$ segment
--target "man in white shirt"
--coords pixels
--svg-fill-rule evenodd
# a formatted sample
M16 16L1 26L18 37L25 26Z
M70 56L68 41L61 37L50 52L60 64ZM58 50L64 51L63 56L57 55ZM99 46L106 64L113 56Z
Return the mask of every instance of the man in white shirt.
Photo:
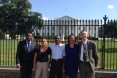
M60 36L56 36L55 39L55 43L50 45L49 47L50 47L52 52L51 57L51 62L50 73L50 77L48 78L55 78L57 75L57 78L62 78L63 68L62 70L63 64L63 58L65 55L65 45L61 43L61 37Z
M97 47L94 41L88 40L88 32L84 30L82 30L80 34L81 34L81 38L83 39L79 42L79 57L80 63L79 68L80 74L80 78L95 78L95 69L97 69L98 63L99 60Z

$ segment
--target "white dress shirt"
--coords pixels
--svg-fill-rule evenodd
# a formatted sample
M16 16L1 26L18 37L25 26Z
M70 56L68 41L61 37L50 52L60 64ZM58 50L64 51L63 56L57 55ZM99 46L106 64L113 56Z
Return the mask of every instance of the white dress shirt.
M49 47L50 47L52 51L52 56L51 54L52 59L62 59L63 57L64 55L65 57L65 45L60 43L59 45L53 44L49 45Z
M29 43L26 39L27 49L29 45L30 47L31 45L31 40ZM29 44L30 42L30 46Z
M26 40L28 52L30 52L31 46L31 40L30 42Z

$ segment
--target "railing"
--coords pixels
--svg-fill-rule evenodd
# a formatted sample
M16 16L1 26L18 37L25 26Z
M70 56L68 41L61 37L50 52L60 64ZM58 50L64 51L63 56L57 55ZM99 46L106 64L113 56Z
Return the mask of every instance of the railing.
M34 38L34 40L40 44L43 37L47 39L49 43L49 44L54 43L54 40L53 40L56 35L60 35L62 39L62 43L66 44L67 42L67 38L70 34L74 34L76 37L78 42L81 38L80 37L80 31L84 29L88 31L89 33L89 39L94 40L96 43L98 48L99 60L99 68L106 69L117 69L117 60L116 62L117 56L117 38L116 33L117 29L117 25L115 20L107 20L107 19L103 21L103 20L67 20L63 20L57 19L55 20L47 20L43 21L43 25L40 25L40 27L32 27L31 30L33 34ZM12 24L8 23L7 27L5 23L4 21L0 22L0 66L15 66L16 56L16 54L18 42L24 39L25 39L25 35L24 35L28 30L24 28L29 28L26 26L23 27L19 25L14 26L15 28L10 29L10 26L12 26ZM114 27L111 27L112 26ZM110 30L112 31L109 31Z

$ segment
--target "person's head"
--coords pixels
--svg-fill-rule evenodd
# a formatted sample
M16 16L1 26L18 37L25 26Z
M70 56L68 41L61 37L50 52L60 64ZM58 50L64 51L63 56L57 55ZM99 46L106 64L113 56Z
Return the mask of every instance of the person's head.
M68 35L68 43L73 44L75 43L76 39L76 38L72 33L69 37Z
M60 36L56 36L55 39L55 44L58 44L56 45L60 44L61 40L61 37Z
M33 37L32 34L33 33L27 33L26 36L27 41L31 41Z
M82 40L87 40L88 34L89 33L85 30L82 30L80 33Z
M43 38L41 42L42 46L47 46L48 44L47 40L44 38Z

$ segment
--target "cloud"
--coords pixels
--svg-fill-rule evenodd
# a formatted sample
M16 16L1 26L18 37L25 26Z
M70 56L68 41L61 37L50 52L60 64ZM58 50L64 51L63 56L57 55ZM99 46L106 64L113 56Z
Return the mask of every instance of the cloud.
M108 4L108 9L112 10L114 7L114 5L110 4L109 6Z
M50 18L44 17L41 18L44 20L48 20Z

